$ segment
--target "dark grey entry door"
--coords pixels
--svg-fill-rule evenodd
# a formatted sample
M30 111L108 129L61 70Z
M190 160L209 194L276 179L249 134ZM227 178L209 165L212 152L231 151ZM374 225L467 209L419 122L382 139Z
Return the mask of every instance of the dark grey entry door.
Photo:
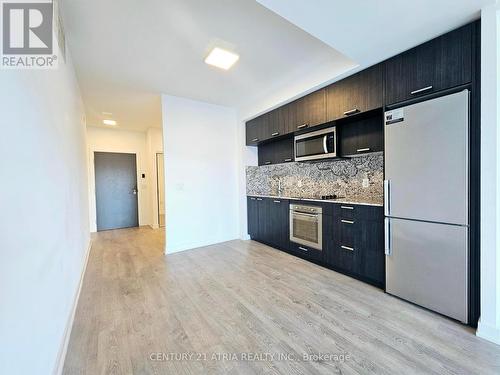
M136 154L99 152L94 152L95 176L97 231L121 228L134 227L138 226L138 203L137 199L138 195L137 185Z

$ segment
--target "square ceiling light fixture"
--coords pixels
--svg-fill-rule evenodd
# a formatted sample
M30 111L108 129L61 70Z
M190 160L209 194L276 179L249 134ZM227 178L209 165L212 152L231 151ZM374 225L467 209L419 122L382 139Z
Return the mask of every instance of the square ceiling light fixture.
M103 124L111 126L114 126L118 123L114 120L108 119L104 119L106 120L103 120Z
M238 55L228 51L222 49L215 46L206 58L205 63L212 65L225 70L229 69L238 61L239 57Z

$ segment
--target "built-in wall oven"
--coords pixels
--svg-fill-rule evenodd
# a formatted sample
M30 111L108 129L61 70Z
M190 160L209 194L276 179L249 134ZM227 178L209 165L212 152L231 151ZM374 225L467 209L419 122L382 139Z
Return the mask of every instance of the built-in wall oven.
M328 158L332 158L337 156L337 146L336 127L330 127L325 129L315 131L300 135L294 136L295 157L295 161L304 161Z
M322 250L322 208L317 206L310 206L295 204L290 204L290 241L318 250Z

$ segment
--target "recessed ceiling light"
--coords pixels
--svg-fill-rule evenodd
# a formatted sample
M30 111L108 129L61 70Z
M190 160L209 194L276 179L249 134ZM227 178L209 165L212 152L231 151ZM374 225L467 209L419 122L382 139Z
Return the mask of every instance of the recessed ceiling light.
M218 67L222 69L227 70L233 66L236 61L238 61L239 57L238 55L228 51L222 49L217 47L215 47L205 59L205 63Z
M106 119L104 121L103 119L103 124L108 125L109 125L113 126L117 124L118 123L114 120Z

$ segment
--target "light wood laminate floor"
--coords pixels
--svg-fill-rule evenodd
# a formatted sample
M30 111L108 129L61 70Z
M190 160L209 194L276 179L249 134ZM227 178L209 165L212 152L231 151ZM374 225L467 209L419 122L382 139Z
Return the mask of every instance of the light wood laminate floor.
M101 232L95 235L68 349L64 370L65 374L389 374L500 374L500 347L477 338L469 328L393 297L374 287L252 241L233 241L165 256L163 252L163 231L145 228ZM323 354L322 358L305 358L303 354Z

